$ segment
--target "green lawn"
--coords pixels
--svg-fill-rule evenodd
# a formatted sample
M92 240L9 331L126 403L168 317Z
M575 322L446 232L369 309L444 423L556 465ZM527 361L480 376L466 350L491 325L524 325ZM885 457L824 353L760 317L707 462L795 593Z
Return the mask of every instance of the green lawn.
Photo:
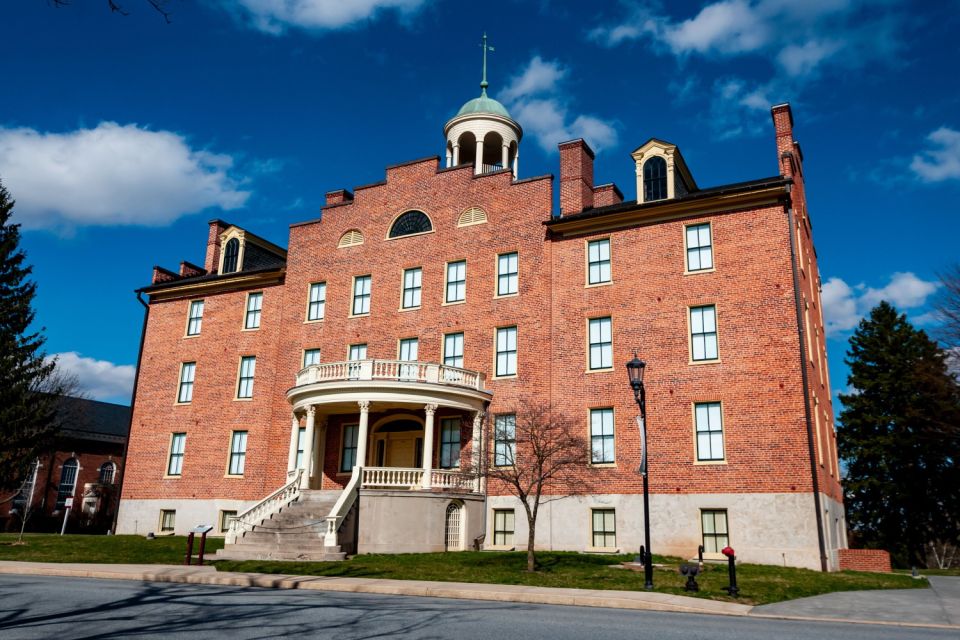
M219 561L214 564L218 570L285 574L534 585L533 586L634 590L643 589L643 574L614 566L633 557L554 552L539 552L540 571L532 574L525 572L526 556L524 552L462 552L454 553L380 555L364 555L342 562L322 563L259 561ZM0 535L0 560L147 564L151 563L182 564L186 545L184 537L165 537L149 541L140 536L99 536L34 534L25 536L26 545L14 546L16 535ZM853 572L828 573L774 566L739 564L737 572L741 595L737 601L749 604L764 604L836 591L852 590L926 587L928 582L900 574L880 574ZM656 591L724 600L730 599L720 588L728 584L726 565L708 565L698 580L701 590L697 595L683 591L684 579L677 571L678 559L656 557L654 561L665 566L656 569L654 579ZM224 545L221 538L208 539L207 553L211 554Z
M217 570L332 576L512 584L553 587L635 590L643 589L643 573L610 566L633 558L629 556L605 556L558 552L542 552L537 555L542 569L535 574L525 573L526 555L521 552L462 552L445 554L362 555L341 563L312 563L249 561L220 561L216 563ZM772 566L743 564L736 567L741 596L736 601L751 604L764 604L836 591L927 587L927 582L902 575L853 572L829 573ZM695 595L682 590L686 579L678 573L678 558L655 558L656 563L666 565L655 570L654 581L657 592L691 595L721 600L731 600L721 588L729 584L726 565L707 565L704 573L697 577L701 591Z
M127 563L132 564L183 564L186 551L186 536L159 537L154 540L148 540L141 536L126 535L118 536L90 535L25 534L24 545L13 545L17 538L16 534L0 534L0 560L13 560L49 562ZM207 538L205 554L210 555L223 546L223 538ZM199 537L197 537L193 554L199 551Z

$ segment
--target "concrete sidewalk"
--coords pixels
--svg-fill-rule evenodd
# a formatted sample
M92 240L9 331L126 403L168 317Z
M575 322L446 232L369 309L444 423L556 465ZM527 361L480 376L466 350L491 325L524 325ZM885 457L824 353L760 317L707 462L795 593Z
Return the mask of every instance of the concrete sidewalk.
M560 605L771 618L813 621L851 622L918 627L960 629L960 578L931 578L934 589L844 592L755 607L743 604L643 591L594 590L491 584L332 577L228 572L219 572L209 566L49 563L0 561L0 574L77 577L228 586L310 590Z

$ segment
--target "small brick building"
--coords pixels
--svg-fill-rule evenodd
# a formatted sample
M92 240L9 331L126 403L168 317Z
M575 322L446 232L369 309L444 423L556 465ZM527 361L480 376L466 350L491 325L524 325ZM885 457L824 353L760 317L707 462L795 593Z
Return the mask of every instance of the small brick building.
M652 138L633 151L637 198L625 201L618 186L594 184L594 153L582 139L560 144L560 212L553 212L554 176L519 178L521 127L485 89L445 125L445 163L435 157L389 166L383 182L329 192L320 218L292 224L286 249L220 219L210 222L204 266L183 262L178 271L154 268L144 340L118 532L185 531L202 522L215 525L241 557L320 557L323 551L384 552L523 547L527 533L522 507L504 489L460 471L483 464L505 464L515 450L514 423L532 401L544 401L579 422L591 446L574 483L549 487L556 499L542 508L535 540L542 549L636 552L642 542L643 515L636 408L623 365L636 352L646 361L652 548L658 553L692 557L703 544L709 558L729 543L743 561L835 569L846 540L823 330L819 273L805 197L803 160L789 104L772 107L775 147L769 177L707 188L698 185L675 144ZM293 556L276 543L292 526L260 539L263 528L290 504L313 505Z
M58 418L62 426L50 449L42 455L29 473L24 486L13 496L4 496L1 529L20 529L22 514L28 501L32 504L26 526L28 531L59 532L64 521L66 499L73 498L67 525L67 532L102 533L112 528L119 500L119 488L123 471L124 453L130 423L131 407L80 398L60 397L58 401Z

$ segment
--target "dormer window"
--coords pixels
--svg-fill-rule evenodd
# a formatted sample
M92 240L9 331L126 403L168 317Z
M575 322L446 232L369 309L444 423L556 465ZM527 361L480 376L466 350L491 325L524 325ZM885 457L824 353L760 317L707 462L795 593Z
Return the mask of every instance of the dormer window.
M225 244L223 264L223 273L232 273L237 271L238 267L238 261L240 246L240 241L236 238L232 238Z
M391 238L427 233L432 231L432 224L429 217L421 211L416 210L412 210L404 213L397 217L391 226L388 237Z
M664 199L668 197L667 184L667 164L664 158L660 156L653 156L644 163L643 174L644 202Z

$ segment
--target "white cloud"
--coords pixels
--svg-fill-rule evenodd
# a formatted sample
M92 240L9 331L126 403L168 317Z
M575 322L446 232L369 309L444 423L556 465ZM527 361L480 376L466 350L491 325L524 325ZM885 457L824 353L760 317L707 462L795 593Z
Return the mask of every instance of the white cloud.
M891 277L887 285L880 288L874 288L861 284L851 287L842 279L835 277L830 278L822 286L822 302L827 335L831 336L848 331L856 327L862 317L883 300L902 310L921 308L940 285L936 282L923 280L910 272L896 272ZM926 314L917 317L922 319Z
M610 48L632 41L647 41L655 51L675 56L681 67L692 55L720 61L749 56L774 66L768 78L749 83L738 78L718 78L710 95L712 127L719 138L754 135L769 127L768 109L772 104L797 99L806 87L818 79L830 68L854 69L880 61L896 63L901 46L904 21L898 13L898 0L721 0L705 4L691 17L677 18L663 14L662 6L677 6L648 2L632 2L626 16L613 24L597 26L588 32L588 38ZM729 92L731 80L740 85L736 92Z
M515 119L522 123L527 132L534 136L541 147L548 152L555 152L557 143L576 138L584 138L596 152L617 145L618 135L613 122L591 115L571 116L567 102L560 97L560 86L569 73L565 66L556 61L546 61L535 55L525 69L513 78L498 96L506 103Z
M910 167L923 182L938 182L955 179L960 179L960 131L946 127L941 127L931 133L927 137L933 148L914 156Z
M30 128L0 128L0 178L17 201L16 214L24 228L68 228L86 225L165 225L183 215L212 207L231 209L243 206L249 195L230 174L233 163L232 156L191 148L184 136L168 131L153 131L135 124L121 125L114 122L102 122L95 128L62 133L41 132Z
M385 10L395 10L404 15L416 12L423 4L425 0L228 0L224 3L230 7L237 7L246 12L253 27L267 33L280 34L292 26L312 30L330 30L347 27L368 19L374 19Z
M80 385L80 391L88 394L91 398L99 400L121 400L128 401L131 395L136 368L132 365L117 365L107 361L86 357L76 352L70 351L52 355L49 359L55 359L59 370L66 375L75 377Z

